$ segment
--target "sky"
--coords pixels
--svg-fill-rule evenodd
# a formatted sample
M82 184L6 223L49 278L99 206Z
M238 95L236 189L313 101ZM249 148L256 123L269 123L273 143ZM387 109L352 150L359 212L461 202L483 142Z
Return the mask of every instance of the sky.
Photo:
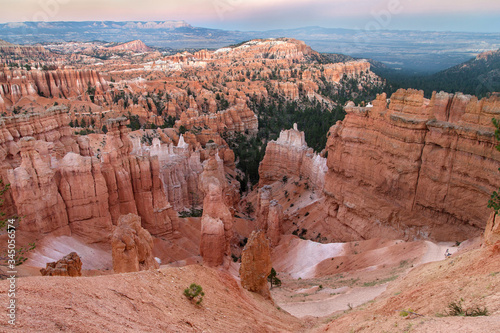
M152 0L0 0L0 23L12 22L35 21L149 21L184 20L194 26L232 30L265 30L311 26L373 30L417 30L491 32L500 33L500 0L323 0Z

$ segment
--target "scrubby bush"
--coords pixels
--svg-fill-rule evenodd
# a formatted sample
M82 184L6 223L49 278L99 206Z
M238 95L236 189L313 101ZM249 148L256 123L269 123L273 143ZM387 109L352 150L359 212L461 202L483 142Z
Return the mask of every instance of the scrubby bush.
M194 283L192 283L189 287L184 290L184 296L185 296L190 300L198 305L200 305L203 299L204 294L203 290L201 286Z

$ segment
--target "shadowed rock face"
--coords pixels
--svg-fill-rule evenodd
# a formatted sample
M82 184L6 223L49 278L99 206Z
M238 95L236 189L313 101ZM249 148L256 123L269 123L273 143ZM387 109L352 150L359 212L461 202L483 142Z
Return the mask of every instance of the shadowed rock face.
M135 272L159 267L152 253L153 245L153 239L147 230L141 227L141 218L135 214L121 215L111 240L112 247L113 269L115 273Z
M484 234L483 240L483 244L486 246L492 245L498 242L500 242L500 217L496 213L492 212L487 222Z
M18 215L25 216L20 222L20 229L44 234L54 232L68 235L72 233L83 237L89 242L108 242L112 232L112 228L120 215L131 213L138 214L143 218L143 226L153 234L164 236L173 234L177 220L177 215L167 200L164 189L164 185L160 178L159 157L148 154L143 156L131 154L132 145L127 135L126 119L117 119L108 122L109 131L100 158L93 156L87 143L85 152L81 151L75 139L70 139L77 145L60 146L60 154L53 152L61 141L47 142L30 137L23 137L17 141L4 135L4 153L15 155L19 152L21 162L17 168L10 169L5 165L7 182L11 184L12 203ZM61 114L57 111L55 115L48 113L44 116L52 118ZM64 156L59 160L55 159L58 154ZM63 135L54 139L64 140ZM22 123L16 122L21 129Z
M270 185L266 185L260 189L259 188L257 219L257 228L264 231L269 239L272 246L276 246L280 241L282 233L283 215L283 208L276 200L272 200L272 189Z
M431 100L424 99L422 91L400 89L392 96L388 107L385 94L379 95L371 108L359 108L351 104L346 107L347 116L331 128L328 135L328 171L325 182L325 193L328 198L326 206L328 214L327 222L337 234L337 239L343 241L381 237L414 239L423 238L452 241L465 239L479 235L484 228L490 211L486 208L490 194L500 186L498 171L500 164L500 153L495 149L494 130L491 119L500 117L500 102L497 95L480 100L469 95L440 93L434 94Z
M56 262L47 263L45 269L42 268L40 271L43 276L72 276L70 277L82 276L81 271L82 263L80 258L76 252L72 252Z
M241 283L244 288L250 291L258 293L267 298L271 299L267 280L272 268L270 252L269 241L266 237L264 231L254 231L249 238L247 243L242 253L241 260L240 273Z
M259 187L270 184L281 179L285 176L289 179L292 177L300 178L301 177L307 179L310 187L322 190L324 185L326 170L327 172L326 159L313 152L313 149L308 147L305 139L304 132L298 130L295 123L293 129L281 131L280 136L276 141L270 141L267 146L264 158L259 166Z

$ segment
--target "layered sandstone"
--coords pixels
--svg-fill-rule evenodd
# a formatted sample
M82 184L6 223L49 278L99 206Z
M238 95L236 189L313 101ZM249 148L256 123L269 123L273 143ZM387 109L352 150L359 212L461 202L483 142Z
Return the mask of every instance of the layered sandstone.
M269 238L271 246L275 247L278 245L281 239L281 235L283 234L283 217L284 219L283 207L279 204L277 200L272 200L270 203L269 210L267 230L267 237Z
M267 58L276 59L302 59L306 56L314 55L318 54L303 42L288 38L282 38L274 39L257 39L243 43L244 44L231 48L223 48L219 49L212 54L212 58L225 57L229 57L243 59L250 59L254 58L259 59ZM206 53L203 57L206 58Z
M109 194L108 202L113 223L115 223L120 215L131 213L138 214L142 217L144 227L154 235L165 235L170 234L175 230L176 215L166 197L160 175L160 169L158 157L147 154L145 156L132 154L133 144L128 135L129 130L126 126L127 122L126 118L119 118L108 122L109 131L106 137L106 144L103 150L101 159L102 163L102 171Z
M42 268L40 271L43 276L67 276L74 277L81 276L82 263L80 258L76 252L72 252L61 259L56 262L51 262L46 264L46 268Z
M59 169L60 179L58 182L59 192L65 204L68 221L71 231L75 234L96 242L107 241L112 231L112 222L108 202L108 191L105 180L101 171L101 166L98 160L94 157L86 157L73 153L69 153L59 162Z
M61 157L70 151L79 152L79 147L75 139L72 135L73 131L68 125L70 121L67 108L60 106L54 106L41 113L37 113L24 115L18 115L10 117L3 117L0 121L0 149L4 158L10 159L15 158L18 151L17 142L24 137L32 137L37 140L49 142L53 143L53 150Z
M57 231L63 234L69 234L68 217L64 200L59 192L56 180L56 172L51 168L50 161L50 157L47 150L39 152L36 148L37 141L31 137L23 137L18 143L20 147L21 163L17 168L7 170L7 179L10 184L13 202L18 216L24 216L20 221L19 229L32 232L47 233Z
M266 298L271 299L267 278L271 272L272 266L270 252L269 241L266 237L264 231L254 231L250 236L246 245L242 253L240 271L241 285L247 290L258 293Z
M479 234L485 227L489 212L486 207L491 192L499 187L498 169L500 165L500 154L495 148L494 129L490 119L500 115L500 102L497 95L479 100L469 95L440 93L434 94L431 100L424 99L423 91L409 90L397 90L387 107L385 94L378 96L371 108L361 108L351 105L346 108L347 114L343 122L339 122L330 129L328 143L328 171L324 190L327 197L328 223L339 239L344 241L379 237L402 238L426 238L451 241L467 239Z
M223 111L218 112L214 114L202 114L200 115L198 111L192 108L181 114L180 119L176 124L177 127L183 126L188 129L191 129L197 127L202 128L207 127L221 133L226 132L247 132L254 135L258 129L258 120L256 115L251 111L243 100L240 100L233 106Z
M154 258L152 252L153 246L153 239L150 233L145 229L141 227L141 218L134 214L121 215L113 234L111 241L112 247L113 267L114 273L136 272L142 270L146 270L160 267Z
M36 97L39 96L61 98L67 98L81 96L85 96L89 100L89 94L102 94L109 89L108 84L97 71L85 69L85 70L61 69L49 71L33 70L28 71L22 70L10 70L3 67L0 71L0 97L2 98L4 106L11 106L17 102L23 97L28 96Z
M270 141L267 146L265 156L259 166L259 187L267 185L277 181L281 181L285 175L288 180L292 177L297 178L307 179L310 187L321 190L323 189L327 169L326 164L326 159L313 152L307 145L305 141L304 132L298 131L295 123L293 129L281 131L280 136L276 141Z
M201 162L200 150L192 151L184 140L184 137L181 135L176 146L174 143L163 143L157 138L153 138L151 146L142 145L138 137L133 139L133 147L132 155L148 156L156 162L156 158L159 166L158 175L162 183L162 188L167 200L176 211L180 211L201 204L203 200L203 196L198 190L198 181L203 169Z

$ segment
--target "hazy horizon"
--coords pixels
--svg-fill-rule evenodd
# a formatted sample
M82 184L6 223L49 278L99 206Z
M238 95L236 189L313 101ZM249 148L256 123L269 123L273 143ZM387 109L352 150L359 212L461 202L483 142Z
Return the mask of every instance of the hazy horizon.
M137 1L127 0L82 1L78 0L0 0L0 6L4 9L0 14L0 23L76 21L163 21L175 20L184 21L193 26L227 30L254 31L301 28L311 26L320 26L326 28L336 28L366 30L407 30L500 33L500 1L492 0L479 0L475 2L444 0L436 4L431 0L422 0L418 2L411 0L315 0L311 1L299 0L207 0L162 1L150 0Z

